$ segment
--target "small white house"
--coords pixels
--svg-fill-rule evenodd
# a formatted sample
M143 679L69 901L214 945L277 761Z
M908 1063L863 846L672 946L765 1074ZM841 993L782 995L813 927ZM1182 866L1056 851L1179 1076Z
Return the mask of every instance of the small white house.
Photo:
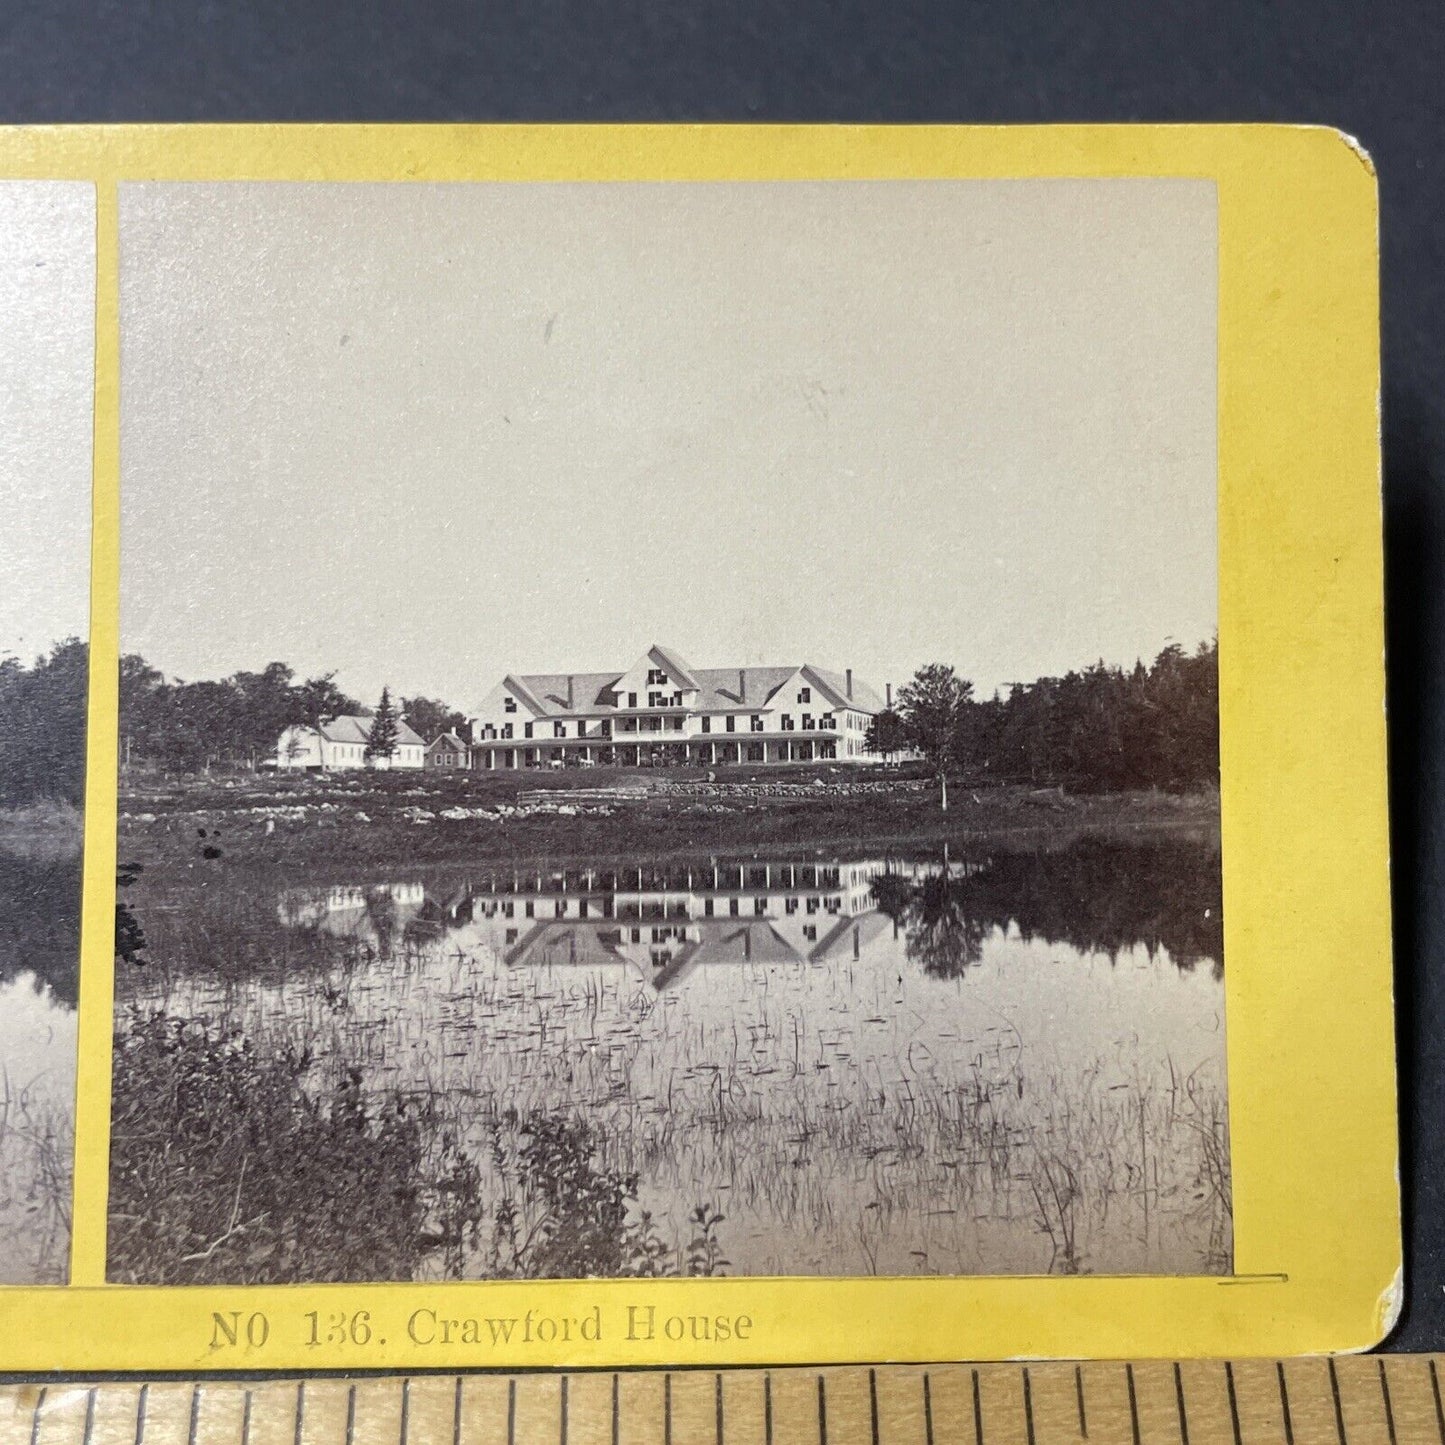
M445 732L432 741L427 747L425 756L427 769L465 769L469 765L469 752L468 745L454 733Z
M397 719L397 742L395 752L388 758L366 757L372 719L368 717L342 715L323 723L319 729L305 725L289 726L279 738L273 763L278 770L327 771L369 768L380 769L422 769L425 763L426 744L403 720Z

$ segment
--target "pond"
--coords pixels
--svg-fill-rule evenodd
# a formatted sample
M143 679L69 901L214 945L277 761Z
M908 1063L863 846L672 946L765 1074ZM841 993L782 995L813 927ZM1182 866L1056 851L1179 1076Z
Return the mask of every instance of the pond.
M66 1278L70 1238L79 934L80 859L72 848L55 857L46 849L20 851L0 845L0 1284L59 1283Z
M1056 852L948 851L937 856L636 858L433 870L374 879L216 873L197 885L145 877L129 893L146 940L144 966L120 968L118 1038L122 1043L154 1015L200 1022L212 1040L291 1060L310 1098L408 1099L424 1112L426 1139L409 1156L423 1177L406 1239L354 1264L393 1277L648 1273L818 1274L1228 1272L1232 1248L1218 850L1191 844L1085 843ZM112 1228L113 1278L304 1278L295 1240L211 1244L201 1273L174 1270L123 1229ZM217 1151L219 1214L245 1215L244 1148ZM156 1085L126 1064L117 1091Z

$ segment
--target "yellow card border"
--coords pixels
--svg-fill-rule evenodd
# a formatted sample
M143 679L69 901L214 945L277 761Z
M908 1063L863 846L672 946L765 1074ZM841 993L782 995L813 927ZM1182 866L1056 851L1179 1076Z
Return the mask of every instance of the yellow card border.
M0 1289L0 1369L113 1371L745 1364L1006 1357L1290 1354L1365 1348L1387 1332L1400 1308L1400 1250L1385 775L1376 188L1370 160L1340 133L1313 127L423 126L70 126L0 131L0 177L92 180L98 188L93 580L73 1285ZM1165 177L1213 179L1219 214L1219 590L1227 1022L1235 1218L1235 1277L622 1280L164 1290L103 1284L113 965L119 572L118 184L128 180L526 181ZM422 1310L453 1317L533 1315L508 1345L447 1348L410 1337L429 1332ZM748 1317L729 1343L627 1339L629 1307L656 1317ZM540 1320L596 1311L600 1341L545 1339ZM345 1313L348 1339L308 1348L304 1315Z

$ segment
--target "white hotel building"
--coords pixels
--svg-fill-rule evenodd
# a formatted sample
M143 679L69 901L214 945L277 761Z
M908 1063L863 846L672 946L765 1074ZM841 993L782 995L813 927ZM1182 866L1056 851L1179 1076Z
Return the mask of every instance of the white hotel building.
M809 664L717 669L692 669L671 650L655 645L624 672L506 676L490 691L470 721L473 768L492 769L548 765L556 761L632 765L870 761L864 739L872 717L886 705L876 692L847 669L842 675Z

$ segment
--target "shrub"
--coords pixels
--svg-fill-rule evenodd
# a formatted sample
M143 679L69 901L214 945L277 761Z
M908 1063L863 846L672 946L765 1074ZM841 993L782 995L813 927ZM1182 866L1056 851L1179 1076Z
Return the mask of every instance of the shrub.
M429 1252L440 1247L453 1256L479 1218L476 1172L449 1137L429 1150L435 1122L429 1109L396 1094L376 1103L364 1096L358 1071L349 1071L318 1097L303 1087L312 1060L293 1051L262 1053L239 1033L158 1013L135 1014L115 1038L109 1257L112 1280L153 1284L333 1282L413 1278Z

